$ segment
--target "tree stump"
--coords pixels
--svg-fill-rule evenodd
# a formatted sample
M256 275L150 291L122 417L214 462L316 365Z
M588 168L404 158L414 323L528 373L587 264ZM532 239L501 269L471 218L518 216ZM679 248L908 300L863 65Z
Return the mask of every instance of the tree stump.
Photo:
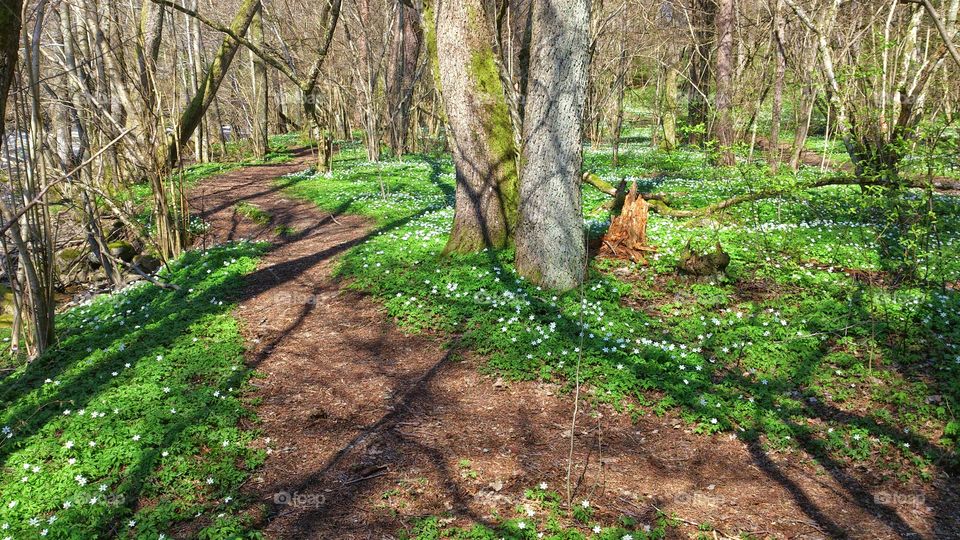
M603 239L599 254L600 257L628 260L642 264L647 264L645 253L656 251L655 247L647 245L646 229L649 212L649 204L637 192L637 186L634 181L623 201L622 209L619 215L614 216L607 232Z
M698 253L693 249L689 240L681 252L678 264L678 269L685 274L701 277L713 276L725 273L726 269L731 261L729 254L725 252L718 241L713 252Z

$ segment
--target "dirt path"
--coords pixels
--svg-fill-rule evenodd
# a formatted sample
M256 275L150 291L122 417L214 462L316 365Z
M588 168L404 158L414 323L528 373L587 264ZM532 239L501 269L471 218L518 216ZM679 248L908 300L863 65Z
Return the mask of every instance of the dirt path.
M337 256L377 232L362 218L325 214L309 203L286 198L274 179L305 167L301 158L291 164L244 168L203 182L191 193L192 205L212 225L207 242L246 238L272 241L274 245L250 279L237 312L245 325L250 361L265 377L253 380L263 432L273 453L245 489L268 511L253 511L269 538L392 538L413 516L448 514L461 520L487 522L495 511L511 518L524 489L544 482L564 492L572 399L551 385L536 383L504 384L479 374L480 360L460 351L442 336L404 336L373 300L342 289L330 274ZM845 535L856 538L947 537L959 530L956 494L942 487L949 479L938 479L934 486L883 484L868 470L848 471L798 453L776 453L724 436L702 437L674 418L643 417L633 424L627 416L606 409L586 412L577 428L575 464L588 468L575 500L589 499L598 510L597 521L609 525L624 513L650 523L656 507L693 521L710 523L725 532L751 531L759 537L821 538ZM256 205L274 218L261 226L235 212L240 201ZM696 529L686 524L674 533L684 538ZM294 234L278 235L278 226L294 230Z

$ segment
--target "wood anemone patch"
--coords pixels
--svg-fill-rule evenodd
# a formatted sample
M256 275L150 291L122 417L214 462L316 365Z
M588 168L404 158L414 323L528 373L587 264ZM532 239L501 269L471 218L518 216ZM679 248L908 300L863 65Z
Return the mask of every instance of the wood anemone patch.
M624 200L621 212L613 218L610 226L603 239L599 254L600 257L627 260L646 265L645 253L657 251L655 247L647 246L647 239L646 230L649 212L649 205L643 197L637 194L637 185L634 181Z

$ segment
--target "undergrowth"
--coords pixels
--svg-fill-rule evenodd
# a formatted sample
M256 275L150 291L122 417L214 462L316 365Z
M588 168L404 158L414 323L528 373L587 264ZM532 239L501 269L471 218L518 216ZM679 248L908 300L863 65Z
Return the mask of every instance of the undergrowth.
M513 272L511 251L440 257L452 220L453 169L447 157L413 156L399 162L367 163L350 151L336 160L333 173L318 176L309 171L281 179L291 193L313 200L327 211L371 215L380 226L374 237L345 255L338 273L352 279L352 286L381 298L390 314L411 331L428 329L462 333L466 343L489 358L488 370L516 380L545 380L571 384L578 357L582 354L581 374L595 403L608 403L629 415L677 413L698 433L729 432L773 450L808 452L825 466L870 461L883 476L929 479L938 467L956 469L960 426L954 412L960 400L960 298L949 285L959 277L957 198L936 195L939 251L922 259L922 278L895 283L882 252L885 216L862 210L864 195L854 187L826 188L751 204L690 224L652 214L648 234L659 250L646 268L612 261L594 261L581 299L578 292L559 295L532 286ZM607 150L586 153L586 167L613 181L620 177L638 181L642 190L669 192L676 207L701 206L751 189L796 184L819 173L803 169L798 177L766 177L753 168L717 169L695 151L666 153L634 148L623 153L621 169L611 169ZM701 248L720 242L733 257L727 276L699 281L676 274L677 259L687 242ZM585 186L585 204L590 230L602 232L608 217L596 211L605 198Z
M35 361L0 379L0 425L4 431L0 446L0 538L175 537L177 522L195 521L200 527L199 538L239 538L244 524L236 498L247 474L264 460L264 451L253 447L254 431L239 427L254 420L240 397L250 373L243 363L243 345L237 322L229 313L244 275L253 269L264 246L247 243L237 243L185 254L159 276L180 289L169 290L142 283L70 310L58 318L58 344Z
M536 539L559 540L653 540L665 538L669 530L677 527L679 523L676 518L660 512L653 515L649 523L644 523L634 517L622 516L617 524L603 525L596 520L589 500L580 501L572 512L567 512L563 507L561 494L548 490L546 484L525 491L523 502L514 509L515 517L498 519L494 524L475 524L466 528L453 525L455 518L434 516L417 520L411 529L400 535L403 540L532 540Z

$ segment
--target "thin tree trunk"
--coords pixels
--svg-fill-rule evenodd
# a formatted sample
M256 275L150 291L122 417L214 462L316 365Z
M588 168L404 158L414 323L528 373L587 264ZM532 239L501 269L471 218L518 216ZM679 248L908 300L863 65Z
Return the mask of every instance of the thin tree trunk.
M215 98L218 90L241 44L228 35L223 40L218 51L208 66L200 88L181 115L174 133L168 142L164 161L172 168L179 160L181 148L189 141ZM229 28L236 34L242 36L246 33L255 15L260 11L260 0L244 0Z
M62 105L58 106L60 118L57 124L58 159L64 174L77 169L76 175L82 179L85 176L90 177L90 165L78 169L89 149L90 144L88 134L80 117L84 105L72 91L70 98L58 100ZM83 225L86 230L87 244L93 256L99 263L111 287L116 288L120 286L122 279L120 272L109 258L107 242L102 233L95 202L86 189L79 186L73 186L83 210ZM60 11L60 31L63 49L64 67L72 72L81 72L77 64L74 46L74 35L83 32L82 28L75 28L70 7L66 7ZM74 130L77 134L79 140L75 142L73 138Z
M680 75L679 66L682 56L682 49L678 48L676 52L667 52L667 60L663 66L665 70L661 119L663 138L661 144L664 150L673 150L678 146L677 127L678 93L679 95L678 80Z
M532 15L532 42L527 101L524 124L524 140L520 194L520 218L516 238L516 267L518 272L538 285L552 289L569 290L583 282L586 260L586 247L580 193L584 104L587 90L590 0L542 0L534 4Z
M698 145L704 141L704 135L708 129L708 100L711 75L710 60L711 41L713 34L712 28L715 11L713 0L695 0L693 8L693 19L695 43L691 53L690 70L688 89L688 115L687 123L692 129L688 136L688 143Z
M40 203L29 207L22 217L18 219L6 214L4 221L11 225L10 232L17 246L24 271L26 286L22 292L29 315L28 352L31 357L39 356L53 343L55 335L55 309L53 284L54 280L53 244L47 199L43 197ZM36 9L37 14L32 36L28 33L23 36L27 81L29 128L27 155L24 171L23 204L27 204L46 191L47 174L46 163L41 155L43 144L44 125L42 117L40 93L40 49L41 31L47 3L41 0Z
M774 0L775 4L772 43L776 60L776 66L774 78L774 90L771 111L771 121L768 160L772 171L776 174L782 158L779 140L780 135L784 81L785 83L786 62L784 46L784 20L781 0Z
M420 18L415 9L401 4L397 8L398 14L390 56L387 77L387 90L390 137L390 145L395 157L409 152L409 135L414 87L417 79L418 63L423 37L419 22Z
M615 104L616 110L612 136L612 164L615 168L619 166L619 158L620 142L624 120L624 106L625 90L627 82L627 74L629 65L626 47L626 13L620 20L618 43L618 68L616 84L616 99ZM623 4L624 13L626 10L626 0Z
M715 104L717 117L714 129L714 133L718 146L720 164L729 166L735 164L735 156L733 152L734 138L733 113L733 36L735 12L734 0L718 0L719 7L716 18L716 29L718 40L716 55L716 87Z
M252 96L251 114L253 118L251 136L253 144L254 155L259 159L263 159L269 151L269 103L270 99L268 90L269 86L267 66L263 60L251 52ZM262 10L255 16L250 28L251 40L255 43L262 46L263 42L263 17Z
M804 51L803 66L802 72L805 79L801 88L801 96L797 101L796 112L796 125L793 142L791 147L789 165L793 171L798 169L808 133L816 100L817 91L813 79L813 72L817 55L816 48L812 47Z

